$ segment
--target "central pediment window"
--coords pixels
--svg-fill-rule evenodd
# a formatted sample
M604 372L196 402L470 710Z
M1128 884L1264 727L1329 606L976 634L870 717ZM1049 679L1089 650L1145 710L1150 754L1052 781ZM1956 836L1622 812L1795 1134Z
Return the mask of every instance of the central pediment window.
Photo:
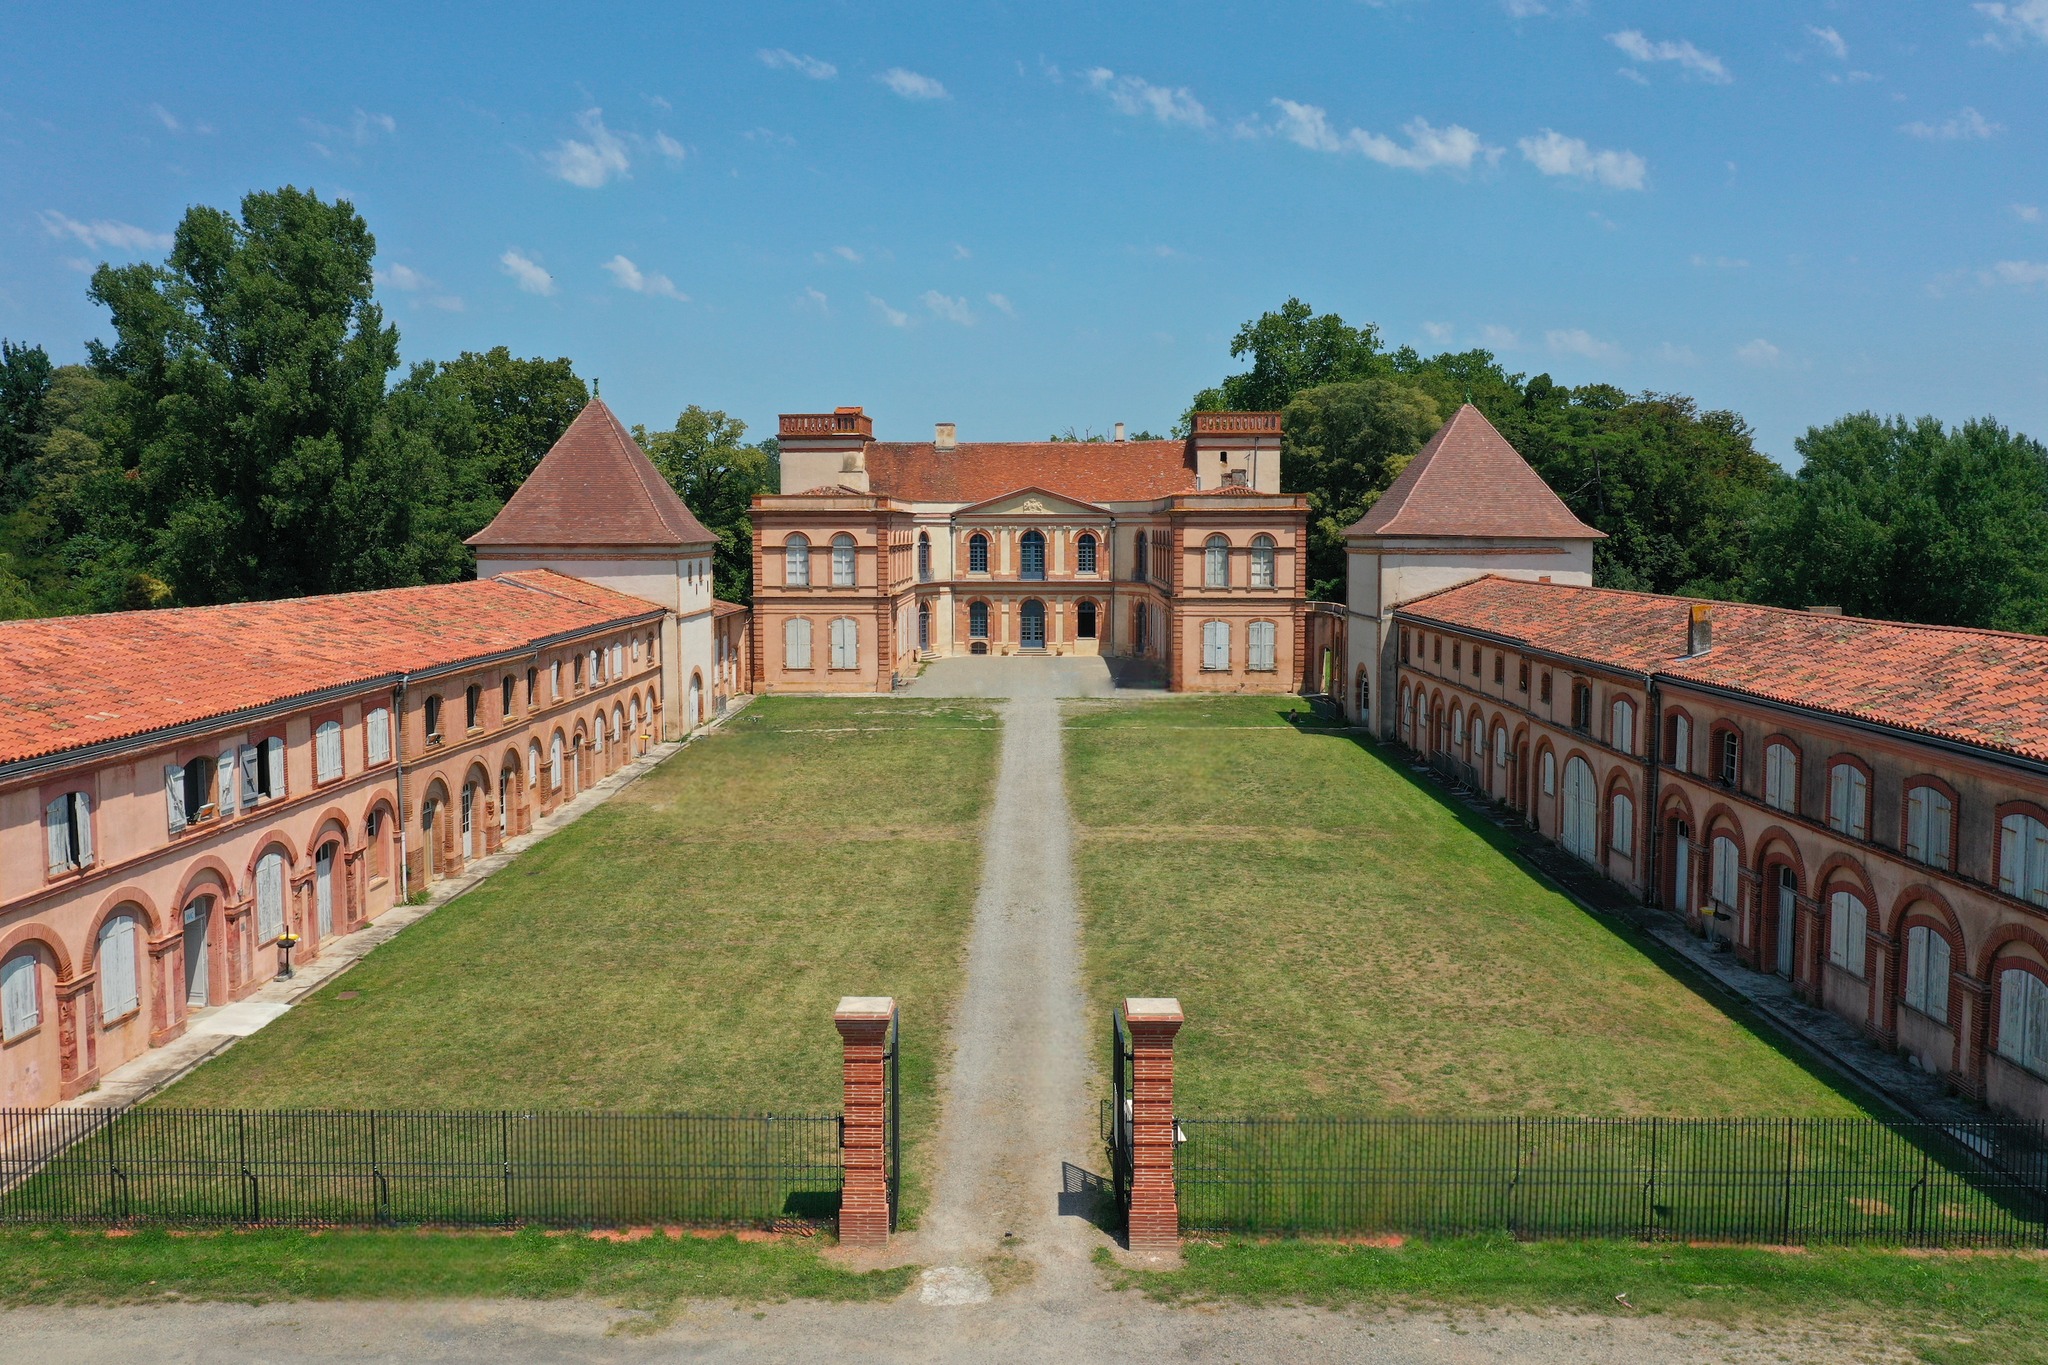
M1020 575L1024 580L1043 580L1046 576L1045 538L1041 532L1034 530L1025 533L1021 539Z

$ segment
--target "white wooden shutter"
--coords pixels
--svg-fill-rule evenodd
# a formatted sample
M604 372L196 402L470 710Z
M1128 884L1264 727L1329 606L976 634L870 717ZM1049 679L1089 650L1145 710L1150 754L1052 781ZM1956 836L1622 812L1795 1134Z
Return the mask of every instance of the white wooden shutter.
M2023 842L2027 845L2025 859L2026 871L2022 894L2028 899L2038 904L2048 904L2048 826L2026 817L2024 826L2031 837Z
M1952 854L1951 844L1953 815L1952 803L1944 793L1928 789L1927 861L1934 866L1945 869L1950 867Z
M1847 919L1847 895L1842 892L1835 892L1830 896L1829 960L1836 965L1846 965L1846 959L1848 930Z
M1273 622L1257 621L1250 624L1248 632L1249 668L1259 671L1269 671L1276 668L1276 628Z
M1849 770L1848 785L1850 796L1850 812L1847 832L1858 838L1867 837L1868 827L1867 811L1868 801L1868 780L1860 770L1853 768Z
M1914 861L1929 862L1928 838L1929 828L1929 789L1915 786L1908 795L1906 855Z
M284 861L281 853L269 852L260 857L257 868L257 899L258 943L267 943L279 936L284 925Z
M172 833L182 831L188 822L184 799L184 774L182 766L175 764L166 764L164 770L165 787L169 827Z
M1951 949L1946 939L1930 930L1928 934L1929 947L1925 989L1926 999L1924 1009L1931 1018L1946 1023L1948 1018L1949 981L1951 974Z
M259 798L259 751L253 746L243 745L239 751L238 766L240 774L241 806L245 809L255 807Z
M2011 1061L2020 1061L2025 1045L2025 1018L2026 1010L2025 989L2032 979L2027 973L2016 969L2006 969L1999 976L2000 1011L1997 1052Z
M8 960L0 972L0 1036L11 1039L37 1026L40 1022L37 960L34 954L23 952Z
M1830 800L1828 817L1831 827L1846 833L1849 828L1849 775L1852 770L1845 765L1837 764L1830 769Z
M66 793L47 804L45 813L47 858L48 869L53 872L67 868L71 862L71 825L72 803L70 795Z
M285 746L282 738L274 736L264 741L265 774L268 781L268 795L275 797L284 797L287 793L285 758Z
M792 669L807 669L811 667L811 623L807 618L793 618L785 623L785 654L786 666Z
M2002 820L2000 832L1999 885L2001 890L2009 894L2017 894L2023 872L2024 847L2020 815L2009 815Z
M139 1006L134 921L129 915L116 915L102 927L99 952L103 1021L111 1022L135 1010Z
M72 829L77 852L77 861L80 866L90 866L94 860L94 852L92 832L92 800L90 794L83 791L72 793Z
M1732 908L1738 904L1738 874L1736 848L1732 840L1725 837L1716 837L1713 847L1714 866L1713 875L1713 896L1723 906Z
M234 813L237 805L238 783L236 778L237 762L237 750L231 747L220 752L216 765L216 807L219 815L225 817Z
M1226 670L1229 664L1228 624L1220 621L1211 621L1203 625L1203 668L1211 670Z
M1674 717L1673 728L1673 753L1671 757L1671 765L1676 772L1689 773L1690 742L1690 727L1689 720L1683 716Z
M371 710L366 719L366 748L367 762L373 765L388 762L390 758L389 710L380 707Z
M342 776L342 757L341 728L338 722L328 721L323 723L316 729L316 776L318 781L332 781Z
M1928 965L1930 932L1925 926L1915 926L1908 931L1906 950L1906 965L1905 1000L1908 1005L1926 1011L1928 991Z

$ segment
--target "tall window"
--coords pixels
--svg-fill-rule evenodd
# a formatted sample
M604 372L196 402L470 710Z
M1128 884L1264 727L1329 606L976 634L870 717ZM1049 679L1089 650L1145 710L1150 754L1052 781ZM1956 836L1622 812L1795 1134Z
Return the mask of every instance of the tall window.
M1865 974L1867 911L1861 900L1849 891L1837 890L1830 897L1829 959L1832 964L1859 978Z
M787 586L810 586L810 545L807 537L800 533L792 533L785 540L785 561L784 566L785 582Z
M1739 905L1739 855L1734 841L1726 836L1716 836L1712 844L1710 896L1721 906L1732 909Z
M1270 535L1261 534L1255 536L1251 544L1250 563L1250 585L1254 588L1272 588L1275 584L1274 560L1275 556L1275 542Z
M1828 819L1830 827L1854 839L1865 839L1868 832L1867 808L1868 786L1867 777L1860 768L1846 762L1834 764L1830 770L1830 797Z
M1556 792L1556 769L1554 752L1546 749L1542 755L1540 767L1541 791L1544 796L1553 796Z
M56 872L91 866L93 860L91 798L87 792L73 791L59 796L45 806L45 824L49 871Z
M40 997L38 960L33 952L22 952L11 958L0 969L0 1039L10 1041L40 1025Z
M1946 1023L1948 1018L1949 983L1951 972L1951 951L1947 939L1926 925L1915 925L1907 931L1906 960L1905 1004L1938 1022Z
M1616 791L1611 798L1611 820L1610 839L1613 853L1620 857L1633 857L1634 814L1632 798L1627 793Z
M1772 743L1766 747L1765 802L1779 811L1797 813L1798 756L1791 747L1782 743Z
M969 537L968 546L969 569L971 573L985 574L989 572L989 539L984 533L976 532Z
M1230 667L1230 627L1226 621L1210 621L1203 624L1203 645L1202 668L1209 671L1226 670Z
M919 580L927 583L932 577L931 539L928 532L920 531L917 544L917 568Z
M1593 709L1593 694L1591 686L1587 683L1575 681L1573 685L1572 712L1572 726L1582 732L1590 732Z
M1503 768L1507 767L1509 752L1509 738L1505 723L1497 723L1494 730L1493 762L1496 767Z
M166 765L164 772L169 830L173 833L181 832L188 824L207 818L216 808L217 794L214 789L216 766L213 760L201 757L190 760L182 765Z
M367 763L373 765L389 762L391 757L391 737L389 712L386 708L378 707L370 710L365 717L365 747Z
M2014 812L2001 820L1999 860L1999 884L2002 891L2039 905L2048 905L2048 825L2030 815Z
M792 669L807 669L811 667L811 644L812 624L807 618L791 618L785 622L785 667Z
M1043 580L1046 576L1046 548L1044 535L1036 530L1029 530L1020 538L1020 577L1027 580Z
M1910 788L1907 794L1906 854L1910 858L1936 868L1949 869L1952 862L1953 805L1947 794L1931 786L1920 785Z
M1716 778L1722 786L1733 788L1740 784L1740 733L1731 728L1718 731L1715 737L1717 755Z
M1553 696L1552 674L1546 671L1541 674L1539 689L1539 699L1542 704L1547 706L1551 704Z
M550 662L551 699L558 700L563 696L562 673L562 665L560 660L555 660Z
M1094 640L1097 636L1097 604L1090 600L1083 600L1076 606L1077 638Z
M1633 703L1626 699L1617 699L1612 703L1610 721L1611 726L1610 743L1625 754L1633 754L1635 749L1636 712Z
M429 695L423 699L423 713L425 734L430 741L441 738L441 722L442 700L439 696Z
M2000 997L1998 1055L2037 1074L2048 1075L2048 984L2023 969L2009 968L1999 974Z
M137 956L136 920L131 914L119 913L110 917L101 927L98 938L98 960L103 1022L112 1023L139 1009L139 978Z
M280 851L273 849L264 853L258 861L256 871L257 934L259 944L269 943L282 933L284 926L285 904L285 859Z
M1210 588L1228 587L1229 547L1227 539L1220 534L1210 536L1205 543L1204 558L1204 586Z
M1497 651L1494 657L1493 680L1496 685L1504 683L1504 671L1505 653Z
M565 776L565 748L563 736L558 732L551 738L548 760L548 790L560 792L563 788Z
M1093 533L1083 533L1076 542L1076 573L1083 575L1094 575L1098 572L1097 565L1097 542Z
M831 667L835 669L851 669L858 666L858 628L855 619L842 617L834 619L831 624Z
M834 536L831 546L832 585L836 587L853 587L856 581L856 551L853 536L842 533Z
M1685 773L1690 771L1690 722L1686 716L1679 714L1672 717L1669 735L1669 750L1666 756L1669 765L1673 771Z
M1147 532L1140 530L1135 537L1135 552L1132 573L1132 580L1141 582L1147 581L1148 575L1149 538Z
M343 776L343 756L342 727L339 721L330 720L322 723L316 728L315 741L316 781L329 783Z
M531 788L538 787L541 756L541 749L537 740L530 744L527 754L526 775L527 785Z
M988 602L977 601L970 604L969 611L969 630L970 640L987 640L989 636L990 609Z
M1273 621L1253 621L1248 627L1248 668L1254 671L1277 671L1276 653L1276 627Z

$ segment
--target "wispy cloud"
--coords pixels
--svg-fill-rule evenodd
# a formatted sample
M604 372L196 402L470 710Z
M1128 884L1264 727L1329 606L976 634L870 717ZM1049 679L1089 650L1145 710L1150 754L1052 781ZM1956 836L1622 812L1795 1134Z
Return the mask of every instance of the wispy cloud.
M1661 363L1691 366L1699 364L1699 357L1689 346L1665 342L1659 345L1653 353L1654 358Z
M1808 25L1806 31L1816 44L1836 60L1846 61L1848 56L1847 43L1834 27L1824 27Z
M837 76L837 67L825 60L779 48L760 50L757 55L762 63L774 69L795 71L813 80L826 80Z
M836 245L828 251L813 252L813 259L820 263L830 263L834 258L848 263L859 264L864 259L860 252L848 245Z
M2039 223L2043 221L2043 210L2036 205L2012 204L2011 209L2014 214L2020 221L2028 223Z
M971 258L972 252L962 244L955 242L951 248L954 260L966 260Z
M1421 324L1421 330L1432 342L1441 345L1451 342L1454 330L1450 324L1438 322L1426 321Z
M557 290L552 275L532 258L516 248L508 248L499 259L501 268L511 277L522 291L543 296L553 295Z
M84 223L55 210L40 212L39 217L49 235L60 238L73 238L87 246L130 255L152 250L166 250L172 245L172 234L155 232L120 221L99 219Z
M462 299L446 292L433 280L416 269L401 263L396 263L386 267L376 267L373 271L373 281L379 286L410 295L421 296L415 301L441 310L455 312L464 311L465 306Z
M1616 346L1593 336L1584 329L1563 329L1545 331L1545 347L1554 355L1609 361L1622 358L1623 352Z
M911 100L928 101L949 98L946 88L939 80L899 67L893 67L876 78L900 97Z
M920 300L935 317L964 326L972 325L975 320L965 297L950 297L936 290L928 290L920 296Z
M381 137L395 135L397 128L395 118L388 114L372 113L358 107L346 124L336 125L309 118L300 119L301 126L316 137L309 145L322 156L336 156L336 148L361 148L369 146Z
M1674 62L1682 69L1709 83L1724 84L1732 82L1733 78L1719 57L1704 51L1688 40L1673 41L1669 40L1651 41L1640 30L1625 30L1607 35L1609 41L1634 61L1641 63Z
M592 107L578 115L577 121L584 134L584 139L565 138L552 150L541 155L555 177L578 187L595 189L629 174L630 162L625 146L603 123L601 108Z
M1918 121L1900 125L1900 131L1923 140L1943 141L1988 139L2003 131L2005 126L1988 120L1973 107L1964 106L1953 116L1938 123Z
M2027 41L2048 42L2048 0L2017 0L2017 3L1978 3L1973 8L1991 20L1993 28L1985 33L1982 41L1993 47L2008 47Z
M1596 182L1614 189L1641 190L1645 187L1647 166L1644 158L1634 152L1621 150L1594 150L1582 139L1567 136L1546 127L1537 136L1520 139L1517 144L1525 159L1545 176L1567 176Z
M1783 352L1778 346L1763 338L1756 338L1735 348L1735 356L1743 363L1759 367L1774 367L1783 359Z
M814 309L822 315L829 315L831 311L828 294L814 287L807 286L797 300L798 307Z
M1336 154L1357 154L1389 167L1422 171L1443 168L1467 172L1476 161L1493 162L1502 150L1485 144L1478 134L1457 124L1439 129L1418 116L1401 129L1408 140L1405 146L1385 135L1353 127L1339 134L1322 107L1275 98L1280 114L1269 131L1295 144L1314 151Z
M1540 17L1550 12L1550 6L1543 0L1503 0L1503 8L1510 18L1521 19Z
M1209 127L1214 120L1187 87L1171 88L1152 84L1139 77L1128 75L1119 76L1108 68L1098 67L1085 72L1085 77L1091 89L1104 94L1118 112L1135 117L1150 117L1165 125L1182 125L1199 128Z
M1495 351L1510 351L1519 349L1522 343L1519 334L1511 328L1498 324L1485 324L1480 330L1480 342L1484 348Z
M903 328L909 326L910 319L908 314L892 307L884 299L869 293L866 298L882 321L891 327Z
M1697 268L1724 270L1737 270L1749 268L1750 263L1747 259L1722 256L1712 256L1696 253L1690 257L1690 264Z
M680 163L686 158L687 152L684 146L664 131L655 133L653 144L657 152L672 163Z
M1980 273L1982 283L2032 289L2037 286L2048 286L2048 263L2020 260L1999 261L1988 270Z
M1007 316L1014 316L1015 310L1011 300L1003 294L992 292L985 296L988 304Z
M181 134L188 131L203 135L212 134L215 130L212 125L203 121L188 123L180 118L160 103L153 103L148 106L147 113L172 134Z
M611 274L618 286L629 291L653 297L663 297L682 302L688 302L688 296L678 290L670 278L663 274L644 272L629 259L621 255L616 255L601 267Z

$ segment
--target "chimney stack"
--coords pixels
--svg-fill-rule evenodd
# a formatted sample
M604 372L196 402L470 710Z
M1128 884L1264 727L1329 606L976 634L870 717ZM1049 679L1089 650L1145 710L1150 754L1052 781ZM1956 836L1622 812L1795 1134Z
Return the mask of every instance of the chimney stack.
M1702 655L1712 648L1712 621L1713 609L1711 603L1696 603L1691 606L1689 623L1688 656Z
M1120 443L1124 442L1126 438L1126 427L1124 422L1118 420L1114 427L1114 438L1115 442Z
M950 451L956 447L956 424L952 422L936 422L934 444L937 451Z

